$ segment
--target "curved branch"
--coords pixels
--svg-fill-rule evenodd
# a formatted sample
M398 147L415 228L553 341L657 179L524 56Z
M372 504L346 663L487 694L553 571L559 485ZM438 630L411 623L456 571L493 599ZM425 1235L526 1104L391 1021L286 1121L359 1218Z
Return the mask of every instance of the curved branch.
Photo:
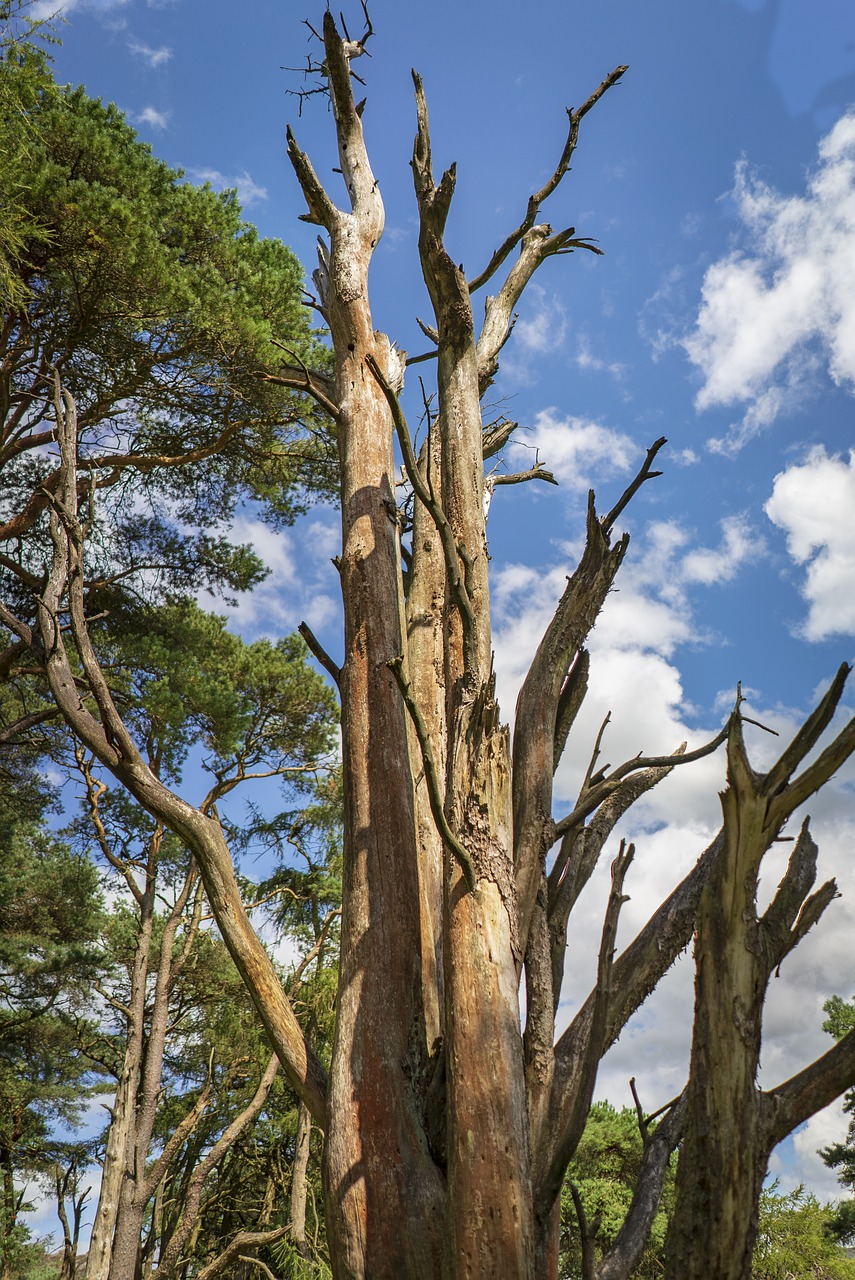
M444 809L441 776L434 759L428 730L418 705L413 697L410 684L403 672L403 658L399 656L386 662L399 688L412 722L422 756L431 812L441 837L458 862L470 891L474 891L476 884L475 871L469 855L460 843L449 825Z

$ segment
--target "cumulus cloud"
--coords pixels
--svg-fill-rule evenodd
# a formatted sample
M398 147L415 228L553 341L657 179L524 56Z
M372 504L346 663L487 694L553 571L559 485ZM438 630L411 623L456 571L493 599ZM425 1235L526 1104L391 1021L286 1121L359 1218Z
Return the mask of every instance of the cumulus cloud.
M227 175L213 168L189 168L188 172L196 181L209 183L216 190L236 189L241 206L245 208L267 199L268 193L266 188L256 183L247 171L232 175Z
M567 329L566 312L561 302L553 295L548 294L542 286L534 284L529 288L528 300L532 305L532 310L516 323L514 330L514 340L527 353L542 355L555 351L563 345Z
M715 450L732 453L794 403L813 383L823 367L836 384L852 393L855 389L855 109L844 115L820 143L818 162L803 195L783 195L751 173L745 160L737 165L733 198L749 244L708 267L702 287L702 300L695 328L682 342L688 354L704 375L696 401L697 408L742 405L745 413L724 438L709 442Z
M508 455L513 464L521 469L531 465L533 452L541 452L549 461L549 466L561 483L576 491L584 491L590 487L593 471L601 479L628 472L632 464L640 455L640 450L628 436L593 421L575 417L559 417L554 409L546 409L537 414L530 429L510 446Z
M800 630L805 639L817 641L836 635L855 635L855 452L850 452L848 461L837 455L829 456L821 446L810 451L804 461L791 466L776 476L771 497L764 506L771 521L785 532L789 554L798 565L807 567L800 591L808 604L808 614Z
M235 605L226 606L218 600L214 608L228 617L230 628L249 642L263 636L275 639L292 630L304 619L317 634L339 621L341 607L337 587L337 576L330 559L338 547L337 517L318 508L318 514L301 525L299 544L291 530L275 531L259 520L243 514L234 520L228 536L237 544L250 544L268 569L268 576L251 591L238 594ZM201 593L200 604L211 608L210 595Z
M114 9L126 7L130 0L36 0L27 11L27 16L34 21L48 20L56 16L66 16L72 11L79 8L90 8L97 12L107 12Z
M616 764L639 753L658 754L674 750L685 740L692 749L715 735L733 703L733 689L713 717L700 717L687 701L675 659L679 648L708 641L693 614L693 601L698 592L715 589L733 579L743 565L765 554L763 544L742 516L723 520L719 547L699 546L696 534L672 521L651 521L638 541L643 553L630 556L622 568L618 589L610 593L590 639L591 671L589 692L556 777L556 800L562 804L574 801L599 727L609 711L613 715L603 746L605 760ZM568 545L564 562L546 570L517 564L500 569L494 574L494 641L501 705L509 715L539 640L566 585L566 577L582 548ZM682 822L696 830L700 840L718 820L717 794L722 782L722 763L718 755L674 775L633 811L645 827Z
M151 68L155 69L163 65L171 59L173 55L172 50L164 46L155 49L137 42L130 42L128 46L132 53L146 61Z
M135 119L137 124L144 124L156 129L165 129L169 120L169 113L160 111L152 106L147 106L140 112L136 114Z

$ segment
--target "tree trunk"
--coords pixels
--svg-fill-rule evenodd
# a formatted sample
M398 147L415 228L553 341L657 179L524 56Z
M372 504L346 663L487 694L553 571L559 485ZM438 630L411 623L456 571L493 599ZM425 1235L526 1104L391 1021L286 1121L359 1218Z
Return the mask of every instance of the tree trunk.
M307 1108L301 1103L298 1109L298 1119L290 1198L290 1235L291 1241L300 1257L306 1259L310 1256L306 1233L307 1180L310 1153L311 1119Z
M365 153L361 122L351 93L349 63L329 12L324 23L328 69L337 122L340 160L352 211L336 210L291 138L290 153L310 203L310 217L327 227L331 240L315 278L336 351L337 430L341 481L342 539L341 575L345 620L345 658L341 674L345 830L343 901L337 1019L330 1074L324 1168L327 1227L336 1277L438 1277L441 1273L443 1226L441 1179L428 1151L420 1092L428 1056L422 1001L422 927L413 788L405 710L387 663L404 653L403 596L390 411L382 390L366 362L373 357L394 383L400 377L401 362L385 337L373 331L367 288L368 264L383 227L383 205Z
M851 722L808 768L792 777L833 717L849 670L845 665L810 718L767 775L754 773L747 758L739 716L732 717L728 741L728 787L723 796L723 848L700 897L695 943L695 1014L689 1081L686 1092L687 1115L677 1172L675 1208L666 1242L667 1280L701 1280L713 1274L721 1280L749 1280L760 1194L771 1149L797 1124L832 1099L840 1060L855 1053L855 1036L846 1049L844 1040L818 1062L770 1094L757 1088L763 1007L771 974L820 917L837 892L833 879L814 892L817 850L805 820L773 900L762 916L758 916L756 898L762 859L795 809L828 779L855 746L855 722Z

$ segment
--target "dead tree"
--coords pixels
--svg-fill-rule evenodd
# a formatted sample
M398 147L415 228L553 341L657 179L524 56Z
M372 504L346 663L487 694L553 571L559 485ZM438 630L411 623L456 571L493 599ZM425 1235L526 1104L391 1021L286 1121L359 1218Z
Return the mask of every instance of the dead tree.
M509 424L483 424L480 404L513 324L514 307L536 270L549 258L592 246L572 228L556 231L539 220L541 207L566 175L583 120L626 71L618 66L568 119L566 142L553 174L479 274L469 281L444 246L444 230L456 180L453 166L434 180L425 93L415 76L417 130L413 166L420 225L419 253L435 316L424 329L435 345L437 384L426 441L416 452L401 400L406 358L373 324L368 295L368 267L383 230L383 205L368 157L349 64L365 44L342 37L330 12L325 13L321 70L331 100L345 199L338 206L290 132L289 154L308 205L305 219L321 228L315 287L336 355L334 379L284 362L278 377L317 401L335 422L340 465L344 642L341 665L311 642L341 694L345 821L344 884L337 1022L329 1077L309 1047L244 909L217 815L194 808L154 776L122 721L87 631L83 563L86 529L78 511L90 491L77 466L74 404L58 390L55 426L63 460L50 499L53 554L33 629L1 605L0 620L45 671L55 703L77 736L153 815L191 848L217 921L290 1081L325 1134L323 1173L327 1228L335 1276L345 1280L555 1276L560 1188L589 1111L599 1060L697 930L707 940L707 917L730 916L724 896L735 823L754 811L751 788L732 780L724 829L622 954L615 955L615 938L633 846L616 850L594 989L556 1043L555 1020L564 968L568 921L616 825L636 799L670 773L729 741L733 773L740 709L703 748L632 759L611 770L598 765L599 741L572 812L553 817L553 776L586 691L590 664L585 644L628 548L628 535L615 533L625 506L651 477L663 439L652 445L636 478L604 515L589 495L585 547L519 692L512 743L496 704L491 644L484 463L508 439ZM665 1161L685 1122L688 1151L705 1085L695 1061L687 1095L663 1118L629 1217L603 1276L628 1275L653 1216ZM851 1035L808 1071L814 1089L787 1092L764 1141L855 1081L855 1039ZM412 494L411 538L404 577L393 440L397 439ZM778 914L787 919L809 859L800 852ZM495 278L501 279L476 331L471 296ZM754 1196L754 1165L735 1191ZM521 1027L519 990L526 983L526 1024ZM835 750L851 751L851 728Z
M676 1204L667 1242L668 1274L671 1280L687 1280L714 1275L722 1280L746 1280L750 1275L759 1199L771 1150L799 1125L842 1093L855 1070L855 1037L849 1035L824 1056L771 1091L758 1088L763 1006L772 974L824 912L838 892L833 878L814 891L818 851L805 818L774 898L761 916L756 902L761 862L794 811L824 784L855 749L855 721L851 721L814 761L794 776L832 719L850 669L844 664L810 719L767 774L757 774L749 764L738 715L733 719L728 740L728 788L723 797L723 847L699 900L695 941L696 995L690 1075L686 1093L687 1112L677 1178Z

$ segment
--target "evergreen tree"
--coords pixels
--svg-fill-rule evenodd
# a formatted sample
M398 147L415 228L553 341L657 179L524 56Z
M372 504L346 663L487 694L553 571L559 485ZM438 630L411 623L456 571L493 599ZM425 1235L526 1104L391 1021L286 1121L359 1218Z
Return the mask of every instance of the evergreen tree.
M21 1269L32 1252L27 1245L29 1234L21 1216L27 1209L26 1189L33 1180L53 1192L57 1172L79 1161L82 1149L56 1132L75 1126L97 1081L92 1064L79 1053L78 1033L91 1006L91 983L104 962L96 944L101 916L100 890L95 866L60 843L40 820L25 821L0 804L0 1180L0 1275L6 1280L25 1274Z
M855 1244L855 1090L850 1090L845 1094L844 1109L851 1117L847 1137L844 1142L832 1144L819 1152L828 1167L836 1170L841 1185L850 1191L849 1197L839 1202L832 1223L832 1229L839 1242L848 1245ZM855 998L847 1002L839 996L833 996L823 1007L828 1016L823 1028L839 1040L855 1027Z

